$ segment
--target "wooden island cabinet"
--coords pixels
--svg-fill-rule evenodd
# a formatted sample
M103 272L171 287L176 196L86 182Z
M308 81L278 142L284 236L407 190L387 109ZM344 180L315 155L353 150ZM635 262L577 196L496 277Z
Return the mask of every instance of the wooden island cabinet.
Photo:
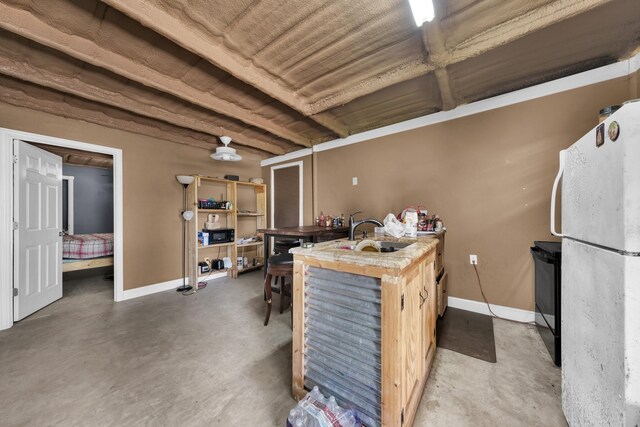
M340 404L356 409L367 426L410 426L413 422L436 351L435 324L438 313L436 287L436 247L438 240L432 237L404 238L396 239L385 237L380 240L404 243L409 245L392 253L357 251L343 248L354 243L344 240L322 243L310 248L294 248L293 329L293 378L292 391L294 398L300 399L316 384L324 394L334 395Z
M444 266L445 246L445 235L446 231L443 230L436 233L433 237L438 240L436 247L436 260L435 264L436 280L436 287L437 299L436 303L438 315L442 317L448 304L448 297L447 282L448 276Z

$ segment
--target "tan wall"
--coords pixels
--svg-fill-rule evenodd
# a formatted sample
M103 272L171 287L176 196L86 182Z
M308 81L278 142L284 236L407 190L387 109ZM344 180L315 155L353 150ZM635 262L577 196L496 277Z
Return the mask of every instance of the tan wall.
M313 167L312 156L309 155L304 157L282 162L268 166L262 167L262 176L267 186L268 196L267 201L269 216L269 227L273 226L270 222L270 214L271 210L270 201L270 191L272 185L270 178L271 167L289 163L303 161L303 208L304 224L309 225L314 224L315 218L313 203Z
M240 151L243 160L236 163L223 163L210 160L208 151L119 130L104 127L76 120L67 119L48 114L0 103L0 127L52 136L123 149L124 211L124 290L180 278L181 274L181 224L182 188L175 179L175 174L199 174L217 176L228 174L237 174L244 180L261 174L259 156Z
M552 240L549 231L549 207L551 186L558 167L558 152L571 144L597 124L598 111L601 107L621 102L629 98L630 82L626 79L619 79L439 124L400 133L341 148L316 153L317 199L316 211L346 213L358 210L381 220L389 212L397 213L407 205L421 203L442 217L448 230L446 237L446 267L449 273L451 296L481 301L473 269L469 264L469 254L478 254L479 269L486 295L492 303L529 310L533 309L533 271L529 248L534 240ZM351 179L358 176L359 186L352 186Z

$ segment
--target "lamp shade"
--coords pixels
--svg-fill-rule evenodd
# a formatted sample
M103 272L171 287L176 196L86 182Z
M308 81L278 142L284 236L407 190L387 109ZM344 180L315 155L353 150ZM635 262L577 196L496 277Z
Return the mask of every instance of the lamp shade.
M185 175L176 175L176 178L179 183L184 185L188 185L192 183L193 182L195 178L193 176Z

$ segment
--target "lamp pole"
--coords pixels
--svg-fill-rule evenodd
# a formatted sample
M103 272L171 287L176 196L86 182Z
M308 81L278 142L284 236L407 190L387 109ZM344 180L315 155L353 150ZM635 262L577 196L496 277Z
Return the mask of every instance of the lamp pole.
M186 232L187 222L193 218L193 211L188 210L187 201L187 188L194 180L194 176L179 175L175 177L183 186L183 210L181 213L183 227L182 228L182 274L183 284L176 289L177 292L183 292L193 290L192 286L186 284Z

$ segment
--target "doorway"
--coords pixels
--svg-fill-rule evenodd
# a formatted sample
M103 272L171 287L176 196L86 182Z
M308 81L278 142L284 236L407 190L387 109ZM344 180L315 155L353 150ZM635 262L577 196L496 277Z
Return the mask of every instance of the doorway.
M300 161L271 167L271 187L270 191L271 199L271 227L291 227L304 225L303 206L303 162Z
M42 135L0 128L0 225L0 247L2 254L0 258L0 330L12 327L14 319L14 271L17 267L14 262L17 258L14 248L14 240L20 225L16 223L14 216L14 165L18 160L14 153L14 141L27 141L41 145L79 150L106 155L112 158L113 164L113 262L113 300L118 301L124 300L123 277L123 207L122 150L114 148L96 145Z
M86 296L92 294L96 301L109 301L114 288L113 277L113 239L114 225L113 156L104 154L50 145L40 144L27 141L23 143L60 157L62 161L62 198L61 211L62 247L62 298L81 294ZM19 320L24 316L16 316L16 304L14 304L14 320ZM14 246L20 246L17 241Z

